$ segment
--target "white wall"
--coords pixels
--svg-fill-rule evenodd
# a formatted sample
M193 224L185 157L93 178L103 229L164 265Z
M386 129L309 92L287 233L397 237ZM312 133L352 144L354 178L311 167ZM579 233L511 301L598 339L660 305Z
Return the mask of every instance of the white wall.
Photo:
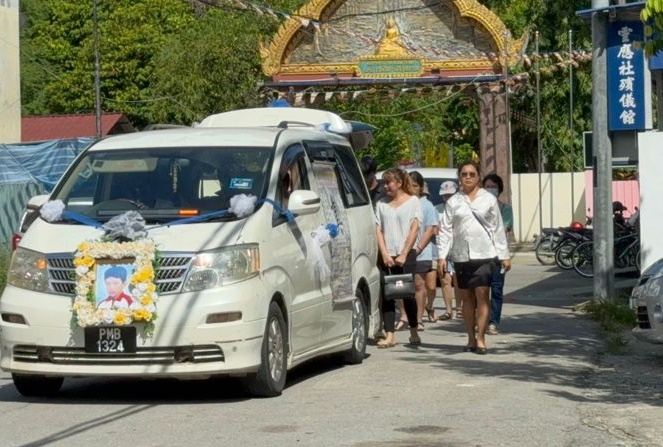
M511 201L514 213L514 237L516 242L532 242L535 235L540 233L541 227L550 227L567 226L574 221L585 222L586 217L585 194L585 172L572 173L514 174L511 177L512 196Z
M640 193L640 221L641 243L641 267L642 271L657 260L663 257L663 234L661 230L663 215L663 181L661 181L661 168L663 164L663 133L655 131L638 133L638 150Z
M21 112L20 89L19 42L19 0L0 0L0 143L18 143L21 139Z

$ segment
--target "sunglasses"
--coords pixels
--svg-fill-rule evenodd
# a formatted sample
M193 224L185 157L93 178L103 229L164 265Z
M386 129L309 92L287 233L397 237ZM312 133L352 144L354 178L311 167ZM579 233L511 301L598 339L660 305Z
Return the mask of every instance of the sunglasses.
M479 175L475 172L469 172L465 171L467 172L461 172L460 175L462 177L468 177L473 178L478 176Z

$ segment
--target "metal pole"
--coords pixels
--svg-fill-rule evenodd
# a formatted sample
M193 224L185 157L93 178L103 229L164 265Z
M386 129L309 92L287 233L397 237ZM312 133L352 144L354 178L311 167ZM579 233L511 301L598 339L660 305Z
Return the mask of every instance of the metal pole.
M594 276L593 287L595 300L604 301L614 297L614 240L612 216L612 147L607 124L608 120L607 83L607 59L606 55L607 35L607 15L603 12L593 12L591 17L592 31L592 106L593 140L592 148L595 159L594 165L596 182L594 186L594 255L593 262ZM592 0L592 9L607 9L609 5L609 0Z
M95 61L94 70L95 105L95 111L96 137L99 139L102 135L101 108L100 77L100 67L99 44L98 22L97 9L97 0L93 0L93 29L94 51L94 57Z
M658 130L663 132L663 72L659 71L651 72L654 77L655 75L656 83L656 94L658 99L657 102L657 116Z
M511 201L511 185L512 163L512 144L511 127L510 104L509 82L508 69L509 64L508 43L508 34L506 31L503 36L504 42L504 69L503 67L504 74L505 96L506 123L507 137L507 172L508 178L507 180L508 190L506 191L509 204Z
M543 229L543 219L542 210L543 202L542 179L542 153L541 130L540 90L540 66L539 43L539 33L537 29L535 33L536 77L536 116L537 138L538 162L538 176L539 198L539 227Z
M568 32L569 42L569 58L570 62L569 67L569 119L570 141L571 180L571 216L573 220L575 210L575 189L574 185L575 165L574 133L573 101L573 57L572 53L573 49L573 43L572 38L573 32L570 28Z

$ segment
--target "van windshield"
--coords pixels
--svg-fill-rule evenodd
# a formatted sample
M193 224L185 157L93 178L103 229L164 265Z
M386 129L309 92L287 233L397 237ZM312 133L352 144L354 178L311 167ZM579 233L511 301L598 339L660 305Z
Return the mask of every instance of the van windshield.
M103 151L89 151L72 165L55 191L53 198L62 200L69 211L79 213L102 222L118 214L131 210L138 210L148 223L159 223L229 209L231 197L239 194L254 195L259 200L266 196L272 160L272 148L235 148L201 147L185 148L179 147ZM220 217L225 220L236 219L233 214Z

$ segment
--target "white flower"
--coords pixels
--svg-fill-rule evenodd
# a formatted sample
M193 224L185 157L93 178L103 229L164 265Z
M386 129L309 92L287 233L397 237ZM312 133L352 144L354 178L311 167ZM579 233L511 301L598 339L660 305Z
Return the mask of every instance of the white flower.
M312 236L315 241L317 241L319 246L322 246L331 241L331 236L329 231L324 224L318 227L313 233Z
M76 274L80 276L82 276L86 274L89 270L89 269L87 266L81 265L76 268Z
M230 200L230 206L228 210L229 211L235 214L238 218L242 218L252 214L255 208L255 204L257 199L254 195L239 194L234 196Z
M40 210L40 214L42 218L49 222L53 222L61 220L62 216L65 206L62 200L56 200L52 201L49 201L42 205Z
M113 323L114 319L114 315L115 313L113 310L109 309L104 309L102 315L102 319L104 323L109 324Z

